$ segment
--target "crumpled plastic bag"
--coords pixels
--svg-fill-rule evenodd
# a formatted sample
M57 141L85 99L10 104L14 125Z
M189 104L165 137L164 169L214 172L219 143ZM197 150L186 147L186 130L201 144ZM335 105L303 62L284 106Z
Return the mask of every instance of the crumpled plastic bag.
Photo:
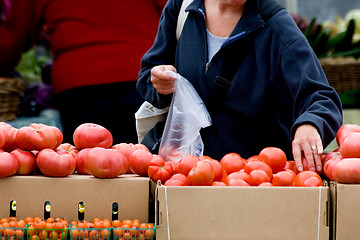
M211 125L211 118L202 100L190 82L179 74L171 71L167 71L168 74L176 79L175 84L175 88L165 125L159 150L159 155L168 161L178 162L184 155L203 156L204 145L200 134L200 130Z

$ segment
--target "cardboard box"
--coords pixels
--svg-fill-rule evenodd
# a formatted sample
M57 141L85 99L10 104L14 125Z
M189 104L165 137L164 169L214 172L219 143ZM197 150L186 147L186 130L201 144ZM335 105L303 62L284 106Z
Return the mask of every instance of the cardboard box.
M330 184L331 197L332 213L332 239L341 240L349 240L360 239L360 205L359 201L360 197L360 184L342 184L331 181Z
M23 219L28 216L35 217L44 217L44 202L49 201L51 205L50 217L65 217L69 220L78 220L78 204L82 201L85 205L84 219L91 220L95 217L112 219L114 201L118 204L118 218L121 220L126 219L138 219L144 222L148 222L149 218L149 199L150 183L149 178L137 177L137 175L130 175L126 174L117 178L111 179L99 179L92 176L71 175L64 178L56 178L41 176L15 176L4 178L0 178L0 217L8 217L10 212L10 201L16 200L16 218Z
M288 240L329 239L329 187L227 187L167 187L159 185L156 191L156 202L155 206L156 212L156 235L158 240L167 239L198 239L244 239L248 240L255 239L281 239Z

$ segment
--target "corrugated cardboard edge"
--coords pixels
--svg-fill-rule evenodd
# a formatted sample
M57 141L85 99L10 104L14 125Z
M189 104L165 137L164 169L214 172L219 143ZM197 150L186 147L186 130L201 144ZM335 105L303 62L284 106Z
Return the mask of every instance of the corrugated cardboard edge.
M332 212L328 215L331 217L330 221L332 228L331 226L332 231L330 233L330 237L329 239L335 240L336 238L336 225L337 199L337 183L333 181L331 181L330 184L330 200L331 208Z

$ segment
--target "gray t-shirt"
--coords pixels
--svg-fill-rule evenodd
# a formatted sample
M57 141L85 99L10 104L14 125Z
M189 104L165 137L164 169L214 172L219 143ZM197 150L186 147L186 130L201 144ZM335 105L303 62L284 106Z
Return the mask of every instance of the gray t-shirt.
M228 37L219 37L214 35L207 30L207 34L208 48L208 62L210 62L213 57L218 51L223 43L227 38Z

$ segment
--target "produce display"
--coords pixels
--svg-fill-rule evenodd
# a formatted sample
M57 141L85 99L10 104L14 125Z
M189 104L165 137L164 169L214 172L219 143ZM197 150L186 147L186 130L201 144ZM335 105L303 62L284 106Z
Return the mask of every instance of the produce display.
M292 15L299 28L305 35L318 58L335 57L352 57L356 58L360 57L360 9L353 9L347 13L343 19L336 15L336 21L329 20L322 22L318 22L316 18L308 19L298 14L294 14Z
M329 179L341 183L353 184L354 183L360 183L360 126L353 124L346 124L341 127L337 133L336 138L337 143L339 147L332 152L325 154L323 158L325 162L324 167L324 172Z
M295 167L295 162L286 158L285 154L281 149L274 147L266 147L257 154L245 160L238 153L227 153L221 160L213 159L209 156L185 156L177 162L166 161L159 155L151 153L143 144L125 143L114 143L111 133L105 127L91 123L82 124L73 132L74 146L68 143L63 143L62 133L57 127L34 123L17 129L6 123L1 121L0 126L0 177L7 177L15 175L23 175L40 174L50 177L64 177L74 174L82 174L91 175L97 178L115 178L123 174L130 173L149 178L155 182L159 181L167 186L297 186L306 187L323 185L323 180L333 180L342 183L360 183L360 126L353 124L345 124L338 130L336 138L339 148L331 152L322 155L323 170L313 172L308 169L307 162L303 160L304 172L299 172Z
M118 220L114 220L95 218L91 221L84 220L82 221L76 221L74 220L69 223L69 221L60 217L43 219L39 217L27 217L24 219L18 220L16 217L0 218L0 239L5 240L21 240L25 239L32 240L61 240L65 239L76 240L121 240L131 239L134 240L153 240L155 233L154 224L141 222L137 219L129 220L130 219Z

